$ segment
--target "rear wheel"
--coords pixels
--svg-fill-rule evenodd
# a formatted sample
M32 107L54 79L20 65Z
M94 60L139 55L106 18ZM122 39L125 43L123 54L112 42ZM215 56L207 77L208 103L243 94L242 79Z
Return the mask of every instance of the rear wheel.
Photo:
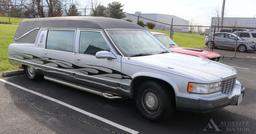
M164 89L166 88L162 85L156 82L151 81L147 81L139 86L138 91L136 94L136 105L141 114L146 118L150 120L157 120L168 119L172 114L175 110L174 96L173 93L167 92L167 90L172 90L170 89Z
M247 51L247 47L244 45L239 45L238 47L238 51L242 52L246 52Z
M28 78L32 80L38 80L43 78L43 74L38 71L38 70L31 66L24 66L23 69L24 67L24 72L27 78Z

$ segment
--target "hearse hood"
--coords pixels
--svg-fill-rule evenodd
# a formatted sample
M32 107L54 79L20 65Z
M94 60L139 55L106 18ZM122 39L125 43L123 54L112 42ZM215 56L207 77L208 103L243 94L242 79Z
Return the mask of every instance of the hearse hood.
M199 79L203 81L215 81L236 75L236 71L234 68L224 64L206 59L204 58L200 58L192 56L182 54L174 53L167 53L165 54L161 54L146 56L134 57L130 58L131 61L136 64L136 63L141 64L145 64L146 68L148 65L150 68L172 73L182 74L183 75L192 77L196 79Z

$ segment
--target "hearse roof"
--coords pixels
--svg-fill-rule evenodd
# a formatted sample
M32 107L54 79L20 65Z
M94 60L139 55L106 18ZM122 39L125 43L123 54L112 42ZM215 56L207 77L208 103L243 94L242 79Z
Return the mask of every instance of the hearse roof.
M84 28L103 29L118 29L116 28L123 29L141 29L143 28L139 26L130 22L124 20L111 18L103 17L99 17L79 16L75 16L73 17L56 17L42 18L26 19L21 22L19 27L16 32L16 36L15 37L17 38L30 31L36 28L47 27L52 27L73 28Z

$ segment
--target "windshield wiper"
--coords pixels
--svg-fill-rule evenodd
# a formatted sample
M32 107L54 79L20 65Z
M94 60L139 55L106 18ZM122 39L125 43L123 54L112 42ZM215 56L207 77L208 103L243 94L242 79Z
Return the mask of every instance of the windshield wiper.
M140 54L136 54L129 56L131 57L144 56L152 55L153 54L142 53L138 53Z

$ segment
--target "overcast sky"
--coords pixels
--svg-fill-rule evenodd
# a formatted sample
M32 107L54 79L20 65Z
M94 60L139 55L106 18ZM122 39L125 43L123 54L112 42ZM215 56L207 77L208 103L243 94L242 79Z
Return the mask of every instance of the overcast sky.
M143 13L160 13L174 15L178 16L193 22L194 24L209 25L210 25L211 17L216 16L217 12L217 11L221 12L221 8L222 2L224 0L97 0L98 2L104 4L102 5L106 5L109 3L113 1L118 1L124 4L124 11L130 13L134 13L135 11L139 11ZM225 16L230 17L256 17L256 0L226 0L226 9ZM89 7L90 0L76 0L76 1L81 7L85 7L86 5Z

